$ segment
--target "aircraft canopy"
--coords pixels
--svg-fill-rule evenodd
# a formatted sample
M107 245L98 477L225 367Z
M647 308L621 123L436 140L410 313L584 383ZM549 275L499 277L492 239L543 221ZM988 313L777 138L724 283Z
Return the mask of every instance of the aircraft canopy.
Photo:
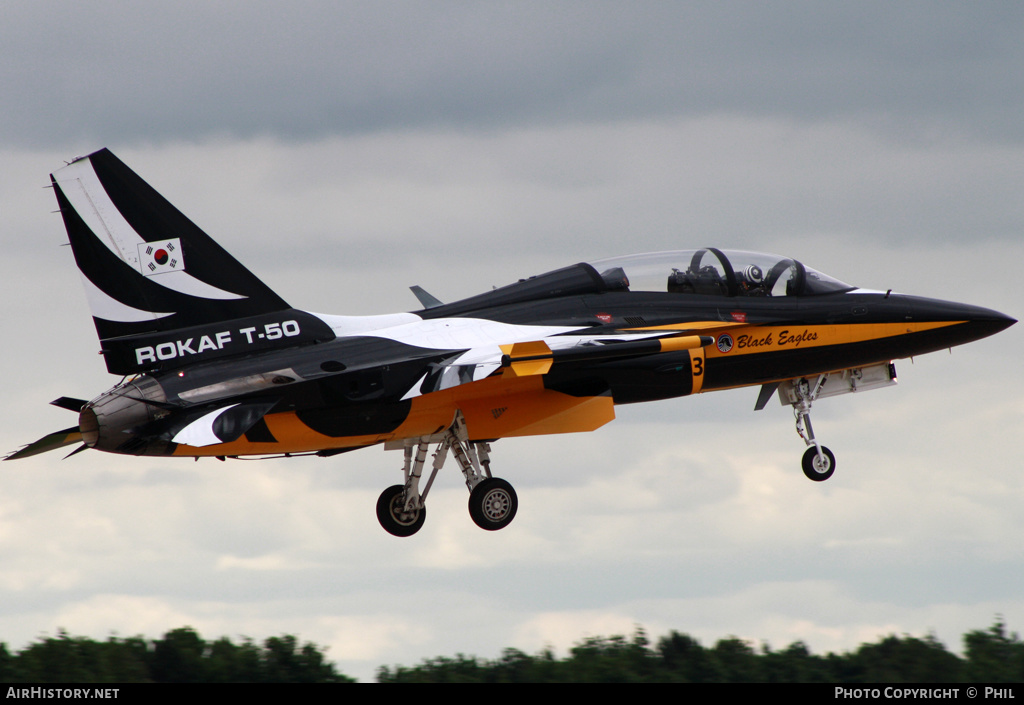
M758 297L809 296L850 291L854 287L808 267L796 260L771 254L710 248L696 250L662 252L632 255L588 262L600 275L609 290L652 291L709 295Z

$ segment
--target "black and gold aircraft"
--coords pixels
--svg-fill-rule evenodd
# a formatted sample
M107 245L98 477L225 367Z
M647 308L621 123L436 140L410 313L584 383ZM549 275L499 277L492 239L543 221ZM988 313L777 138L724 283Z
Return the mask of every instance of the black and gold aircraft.
M50 176L86 291L108 371L126 378L91 401L63 397L51 403L79 414L78 425L50 435L7 457L14 460L71 444L120 454L201 457L332 455L376 444L405 451L404 481L383 491L376 507L381 525L397 537L414 534L425 522L425 500L438 470L451 453L466 479L471 518L485 530L500 529L513 520L518 504L513 488L490 472L490 442L505 437L595 430L615 418L614 406L759 384L758 410L774 395L794 408L798 433L808 446L803 458L803 472L814 481L826 480L835 470L834 454L817 441L809 419L816 398L896 384L894 361L990 336L1016 322L999 312L961 304L854 288L787 257L706 248L579 263L446 305L414 286L422 311L374 316L334 316L293 309L106 149L75 160ZM420 482L430 445L437 444L428 480Z

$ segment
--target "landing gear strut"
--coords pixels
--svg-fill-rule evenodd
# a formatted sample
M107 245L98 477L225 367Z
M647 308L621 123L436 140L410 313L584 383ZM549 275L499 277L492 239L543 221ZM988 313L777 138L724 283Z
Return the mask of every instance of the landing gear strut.
M414 535L422 526L426 515L425 500L433 481L450 452L458 464L470 492L469 503L469 515L479 527L491 531L504 528L514 519L518 506L517 494L509 483L501 479L492 477L490 470L489 443L482 441L469 442L464 416L457 411L452 425L441 434L403 441L399 447L404 448L405 458L404 469L405 483L388 488L381 495L377 504L377 516L382 527L391 534L402 537ZM433 455L433 466L425 488L420 493L419 484L429 445L433 442L439 443Z
M811 425L810 413L813 402L819 398L864 391L897 385L896 366L890 361L818 375L816 378L801 378L763 385L755 407L756 411L762 409L777 389L782 405L792 405L796 419L796 430L808 447L803 457L802 464L804 474L813 481L824 481L833 475L836 465L835 457L832 452L817 441Z
M813 402L821 392L828 375L819 375L813 384L805 378L792 381L792 394L796 397L793 403L797 432L809 447L805 452L802 459L802 468L805 476L814 481L820 482L829 479L834 473L836 466L835 457L829 449L818 442L814 434L810 418L810 413Z

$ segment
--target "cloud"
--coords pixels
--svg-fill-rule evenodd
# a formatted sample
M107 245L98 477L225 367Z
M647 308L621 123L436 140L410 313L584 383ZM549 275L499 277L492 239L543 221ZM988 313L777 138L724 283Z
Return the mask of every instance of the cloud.
M107 1L84 7L39 3L18 8L0 30L6 57L0 80L9 108L0 117L0 142L17 146L119 141L147 144L221 136L244 140L268 135L289 141L311 141L334 135L425 129L494 130L517 124L593 123L641 117L737 114L805 121L857 119L899 134L969 133L1020 140L1021 48L1018 39L1024 15L1016 4L1000 3L964 8L923 3L872 3L846 7L799 2L752 6L723 4L517 3L506 7L485 3L354 3L305 2L285 8L272 2L223 5L197 2L168 5Z

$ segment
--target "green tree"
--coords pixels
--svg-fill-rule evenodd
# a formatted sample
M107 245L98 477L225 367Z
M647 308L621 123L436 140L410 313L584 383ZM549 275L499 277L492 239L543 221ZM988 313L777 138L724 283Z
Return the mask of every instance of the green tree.
M263 678L265 682L315 683L324 682L339 682L351 680L335 672L333 664L327 662L323 654L315 645L308 643L300 647L297 638L291 635L286 635L279 637L271 637L264 642Z
M5 642L0 642L0 683L8 683L17 682L21 679L15 678L15 658L10 653Z
M997 617L996 621L987 631L972 631L964 635L967 679L973 682L982 682L1003 683L1024 681L1024 645L1017 634L1007 634L1005 623L1001 617Z
M762 646L761 671L764 681L775 683L826 683L832 681L825 660L812 654L804 642L798 641L793 643L781 652L772 651L767 644Z
M902 638L890 635L877 644L862 644L857 651L849 660L850 669L857 682L872 683L884 682L901 683L958 682L961 676L961 661L932 636L921 639L906 635Z
M474 658L458 653L454 658L440 657L425 660L422 664L411 668L396 666L393 671L384 666L378 670L378 682L385 683L480 683L489 682L489 665L480 663Z
M46 683L81 682L86 683L104 679L102 674L95 674L89 669L84 652L86 639L73 639L62 628L55 637L47 637L26 647L18 656L18 675L31 682Z
M744 683L761 682L763 678L761 671L759 658L751 645L738 637L732 636L718 641L710 653L716 661L724 682L733 683Z
M549 648L534 658L515 648L506 648L495 665L496 682L505 683L547 683L560 681L560 666Z
M194 683L207 682L205 657L207 648L205 642L192 627L183 627L167 632L162 639L154 642L154 647L149 659L151 675L154 681L164 683Z
M692 683L713 682L721 682L725 678L716 659L694 638L673 630L668 636L663 637L659 640L657 649L661 660L661 669L669 680Z
M632 640L620 635L605 638L601 637L588 638L570 650L571 655L565 665L569 679L575 682L641 682L652 680L658 667L658 663L648 648L647 636L643 629L637 628Z

